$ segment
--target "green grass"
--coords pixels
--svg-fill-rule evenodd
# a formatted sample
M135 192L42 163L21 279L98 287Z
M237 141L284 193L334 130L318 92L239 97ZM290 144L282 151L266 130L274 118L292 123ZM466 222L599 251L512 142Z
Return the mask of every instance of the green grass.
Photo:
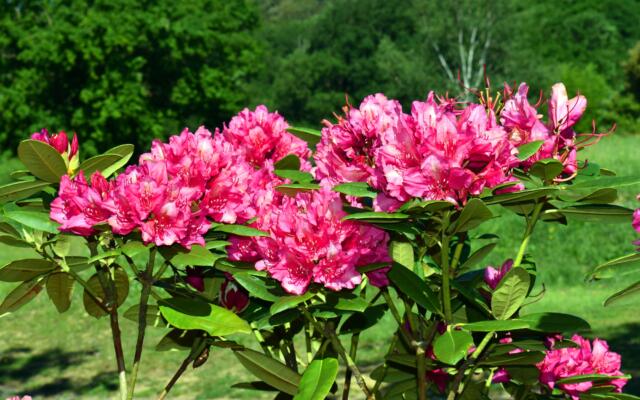
M109 325L106 319L96 320L83 313L80 292L76 287L73 305L67 313L59 315L44 293L17 313L0 318L0 398L16 393L30 393L42 398L98 398L113 397L117 388L117 378L114 372L114 356L110 340ZM584 282L585 274L595 265L610 258L632 252L634 248L631 242L638 237L629 225L606 225L571 222L568 227L542 223L537 227L529 252L538 264L538 282L544 282L546 291L542 299L526 308L526 312L555 311L577 314L591 322L594 336L606 338L614 350L622 353L625 370L640 377L640 336L634 333L640 328L640 315L636 313L638 300L604 308L601 303L607 296L625 285L632 278L626 277L594 283ZM172 391L172 398L204 398L227 399L262 398L258 393L232 389L230 385L235 382L253 380L228 350L213 350L209 361L201 368L188 370ZM185 354L180 352L154 352L153 347L165 331L161 329L149 329L138 386L140 398L154 398L159 388L166 383ZM604 140L586 153L590 160L613 169L620 175L637 174L640 169L640 160L637 156L640 136L617 135ZM488 264L499 265L507 258L515 256L524 228L524 221L507 211L496 209L502 215L482 229L500 235L500 244L487 260ZM367 371L373 368L395 326L388 315L377 327L363 334L358 359ZM123 319L121 323L129 369L135 337L135 323ZM636 206L635 196L640 186L620 191L620 203L632 207ZM0 248L0 264L26 255ZM632 381L629 385L633 393L640 394L640 382ZM6 294L13 285L0 283L0 295ZM137 291L133 289L127 304L135 304ZM0 170L10 170L5 161Z

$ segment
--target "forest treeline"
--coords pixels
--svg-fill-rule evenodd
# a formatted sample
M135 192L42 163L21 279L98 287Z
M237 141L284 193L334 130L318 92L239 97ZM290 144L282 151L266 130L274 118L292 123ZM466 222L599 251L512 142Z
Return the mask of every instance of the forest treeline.
M177 2L167 0L21 1L9 0L0 4L0 151L14 148L23 137L42 127L77 132L92 153L125 140L146 148L153 137L165 137L187 126L220 126L241 108L262 103L296 123L318 126L321 120L340 112L345 102L357 103L368 93L382 92L403 102L408 107L413 99L424 99L429 89L462 97L470 95L462 87L484 87L484 67L495 90L505 81L512 83L527 81L536 92L562 80L571 91L579 91L589 98L589 110L581 129L591 130L590 119L596 119L604 131L615 121L619 131L640 133L640 0L542 0L535 2L521 0L436 2L432 0L188 0Z

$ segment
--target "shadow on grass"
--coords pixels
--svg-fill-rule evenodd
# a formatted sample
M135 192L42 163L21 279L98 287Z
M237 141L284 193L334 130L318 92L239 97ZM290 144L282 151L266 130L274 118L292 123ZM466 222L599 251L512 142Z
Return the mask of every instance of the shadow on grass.
M630 323L628 324L620 325L603 337L609 344L611 350L621 354L622 358L623 372L631 374L632 378L627 384L624 389L625 393L640 395L640 323Z
M107 392L117 390L117 374L113 372L102 372L90 377L71 378L62 376L65 370L83 365L86 359L95 355L96 351L64 351L57 348L35 353L28 347L11 348L0 353L0 398L6 395L25 394L41 397L54 397L63 393L67 395L74 394L80 395L90 392Z

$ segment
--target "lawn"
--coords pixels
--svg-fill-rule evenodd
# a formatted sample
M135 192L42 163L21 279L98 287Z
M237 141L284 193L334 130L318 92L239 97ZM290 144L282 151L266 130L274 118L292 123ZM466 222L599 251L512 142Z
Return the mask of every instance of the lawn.
M0 398L19 393L31 394L41 398L103 398L115 395L117 382L107 319L97 321L83 312L80 290L75 289L73 306L66 314L58 314L44 294L14 314L0 318ZM629 225L603 225L572 222L568 227L555 224L541 224L536 232L529 252L537 262L539 275L538 282L544 282L546 292L543 299L525 308L526 312L555 311L574 313L592 322L593 335L608 339L613 349L622 353L625 370L640 377L640 337L634 333L640 328L640 318L636 312L638 300L606 308L602 306L603 299L626 283L625 277L596 283L585 283L584 276L591 267L605 260L633 251L632 242L637 236ZM230 388L231 383L251 379L229 351L215 350L207 363L200 368L188 371L173 390L173 398L212 398L221 399L260 398L255 393ZM153 346L166 331L152 328L148 332L147 346L138 386L140 398L153 398L158 388L167 382L184 355L178 352L153 352ZM585 153L590 160L613 169L621 176L640 172L640 158L636 155L640 144L640 136L615 135ZM502 240L487 262L496 266L515 254L524 228L522 220L504 210L496 209L502 216L482 230L500 235ZM388 316L378 326L363 335L359 359L362 364L372 366L393 326ZM121 325L129 363L135 338L135 323L123 319ZM640 186L620 191L620 204L636 207L635 193L640 192ZM0 247L0 265L27 254L10 252ZM631 393L640 394L640 380L630 382ZM0 282L0 295L6 294L13 285ZM135 289L127 302L134 303Z

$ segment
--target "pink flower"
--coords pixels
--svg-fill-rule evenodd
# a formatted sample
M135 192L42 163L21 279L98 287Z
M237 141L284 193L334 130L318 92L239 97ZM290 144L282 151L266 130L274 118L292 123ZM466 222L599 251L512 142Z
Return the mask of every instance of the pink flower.
M306 142L287 132L288 124L283 117L276 113L270 113L265 105L259 105L253 112L246 108L232 118L228 125L224 127L222 134L226 140L243 153L249 163L255 167L261 167L268 160L276 162L290 154L298 156L307 170L311 167L307 161L311 154Z
M219 294L219 303L224 307L236 313L240 313L248 307L249 303L249 295L244 289L240 287L231 279L226 279L221 286Z
M304 293L312 282L318 283L332 290L351 289L361 282L361 274L356 268L373 263L390 261L386 248L389 237L385 232L374 227L350 221L341 221L346 214L343 210L339 194L326 187L309 193L299 193L294 197L284 197L268 212L258 214L254 226L270 233L270 237L251 238L251 241L243 239L233 239L229 251L230 259L254 262L257 270L267 270L272 277L280 281L285 290L294 294Z
M24 395L26 396L15 396L9 397L5 400L32 400L32 397L28 395Z
M511 378L507 370L503 368L498 368L500 369L496 370L493 376L491 384L505 383L509 382Z
M587 101L585 97L580 95L568 100L566 88L563 83L557 83L552 86L552 95L549 101L549 116L552 128L558 133L566 137L571 137L575 134L569 131L579 120L583 114L587 105Z
M620 372L621 360L620 355L610 351L606 342L598 339L593 340L593 349L589 340L575 334L571 339L580 347L570 347L548 350L544 359L536 365L540 372L540 382L552 389L557 387L572 397L573 400L578 400L581 393L589 391L594 385L592 381L564 384L557 384L558 380L574 376L589 374L602 374L609 375L613 378L608 384L615 386L614 391L619 392L626 383L624 378L615 379L615 377L624 375Z
M32 134L31 139L40 141L49 144L61 154L67 156L69 160L73 159L77 154L79 149L77 135L74 133L73 137L70 143L67 135L63 130L56 134L50 135L47 129L45 127L39 132Z
M505 275L510 271L513 266L513 260L509 259L498 269L491 266L485 267L484 276L484 280L491 289L495 290L498 285Z
M50 205L50 215L51 219L61 224L59 231L70 232L84 236L92 235L95 231L94 226L108 221L114 209L114 204L110 196L112 187L98 171L91 176L91 186L87 183L82 171L73 178L62 176L58 196Z
M528 143L533 141L544 140L548 137L549 132L546 126L540 120L541 116L537 111L528 101L527 96L529 88L527 84L521 83L517 92L513 97L506 101L500 115L500 119L503 126L509 133L509 139L513 144L517 146Z

